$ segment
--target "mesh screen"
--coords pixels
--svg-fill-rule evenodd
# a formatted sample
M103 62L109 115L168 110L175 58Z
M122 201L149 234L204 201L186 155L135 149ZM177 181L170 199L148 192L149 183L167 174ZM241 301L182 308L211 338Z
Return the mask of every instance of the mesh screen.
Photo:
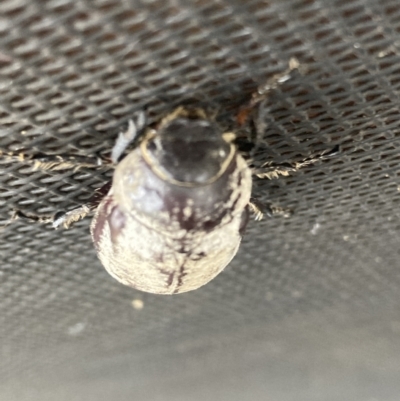
M267 127L262 146L255 156L255 163L301 159L340 144L341 154L276 181L255 180L255 193L258 197L295 210L293 217L251 222L238 255L221 275L198 291L170 297L145 294L123 286L109 277L97 259L89 235L90 218L67 230L54 231L51 227L19 220L0 230L0 398L7 401L64 400L268 400L397 400L400 389L400 312L399 233L400 179L399 174L400 84L400 3L396 0L289 0L285 1L171 0L1 0L0 9L0 150L55 154L108 153L117 134L134 112L147 105L151 122L188 99L218 111L220 124L231 128L235 110L267 79L286 68L290 57L296 57L307 70L295 74L270 95L264 120ZM104 170L33 171L29 164L1 161L0 186L1 217L5 222L15 207L28 213L47 214L79 205L110 177Z

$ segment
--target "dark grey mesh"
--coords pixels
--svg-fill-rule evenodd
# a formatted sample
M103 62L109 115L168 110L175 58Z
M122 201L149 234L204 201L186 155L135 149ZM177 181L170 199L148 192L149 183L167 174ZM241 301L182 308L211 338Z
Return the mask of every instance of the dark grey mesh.
M69 229L55 231L49 226L17 221L0 231L0 399L5 401L246 400L279 401L398 400L400 392L400 172L400 2L396 0L235 0L142 0L4 0L0 2L0 150L37 154L92 154L109 152L116 136L135 111L147 105L151 122L189 99L219 112L219 123L232 128L235 110L248 100L254 90L274 74L283 71L291 57L296 57L307 70L295 73L270 96L263 121L268 127L262 146L254 158L256 166L265 161L299 160L341 144L340 154L278 181L255 180L255 195L295 211L292 218L251 222L240 252L228 268L210 284L195 292L169 297L141 293L122 286L108 276L97 259L88 232L90 218ZM5 223L12 208L43 215L71 208L82 203L110 177L102 170L33 171L28 163L1 162L0 184L1 217Z

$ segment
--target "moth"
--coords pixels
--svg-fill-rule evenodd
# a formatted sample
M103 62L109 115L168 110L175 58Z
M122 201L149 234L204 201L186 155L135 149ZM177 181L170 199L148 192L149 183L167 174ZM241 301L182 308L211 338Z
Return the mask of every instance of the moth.
M206 284L219 274L230 262L238 251L250 214L254 214L256 220L261 220L264 211L271 215L280 214L287 215L288 211L268 205L263 205L251 196L253 175L262 178L275 178L286 175L321 158L332 155L332 151L297 163L278 165L268 162L258 169L253 171L237 149L234 133L221 131L213 120L202 109L179 107L151 128L147 127L145 112L139 112L129 122L128 129L120 134L111 153L111 162L115 169L112 181L97 191L93 198L87 203L66 213L58 214L50 219L35 218L40 221L51 221L54 227L70 227L73 223L94 212L90 231L99 259L109 274L121 283L145 292L160 294L176 294L194 290ZM297 60L292 59L286 71L268 81L237 114L237 125L243 126L272 89L289 78L292 70L298 67ZM38 168L65 169L77 163L83 165L98 165L102 163L101 158L96 161L61 157L37 157L31 159ZM17 211L13 217L36 218ZM125 156L126 148L133 147Z

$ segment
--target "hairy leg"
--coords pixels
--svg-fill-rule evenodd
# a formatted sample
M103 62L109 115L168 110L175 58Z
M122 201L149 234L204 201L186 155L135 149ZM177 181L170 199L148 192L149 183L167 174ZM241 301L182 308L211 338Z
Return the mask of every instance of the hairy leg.
M31 155L23 153L13 152L5 152L0 150L0 160L15 162L31 164L34 170L43 170L52 171L73 169L77 170L84 167L93 168L111 165L110 161L100 156L95 155L91 156L75 155L47 155L41 154Z
M289 175L292 173L297 171L303 167L311 165L320 160L323 160L335 156L340 150L340 146L335 146L334 148L309 157L299 162L278 164L271 162L265 163L261 168L253 169L253 174L259 178L264 179L274 179ZM255 220L261 220L264 214L271 217L274 216L289 217L293 214L292 210L283 208L269 203L264 203L254 198L251 198L249 205L251 211L253 212Z
M112 183L111 181L100 188L96 190L90 200L86 203L65 213L64 212L60 212L55 215L52 222L53 227L56 229L62 226L67 229L74 223L84 218L93 212L98 206L102 200L108 193L111 187Z
M65 213L62 213L54 216L53 227L57 229L58 227L62 226L65 228L69 228L74 223L84 218L93 212L98 206L102 200L107 194L111 188L112 182L110 181L102 187L95 191L94 195L87 203L80 206ZM124 132L120 132L120 133L112 150L111 159L114 164L117 164L120 160L127 147L133 142L138 140L143 132L146 122L145 113L141 111L135 115L134 120L129 120L128 129Z
M111 159L114 164L116 164L120 161L123 154L129 145L135 141L138 141L143 133L146 125L146 116L144 111L141 111L135 114L134 119L129 120L128 129L124 132L120 132L111 153Z
M258 88L257 92L253 94L252 98L248 104L241 108L237 116L237 122L239 126L243 126L247 124L251 125L256 136L253 140L254 145L252 152L256 151L262 137L267 130L266 117L266 105L269 94L283 83L290 79L293 70L298 70L302 73L305 71L306 67L300 65L297 59L293 58L289 61L288 68L284 71L271 77L266 83ZM264 179L272 179L290 175L303 167L311 165L320 160L326 159L335 155L339 152L339 145L331 149L308 157L298 162L288 162L284 163L266 162L261 167L253 169L253 174L259 178ZM292 210L279 207L270 203L264 203L252 197L249 204L249 209L253 212L255 220L261 220L265 214L269 216L277 216L288 217L292 214Z
M271 203L266 203L262 202L255 198L251 198L249 204L249 210L253 213L255 221L259 221L263 219L264 215L266 215L269 217L282 217L289 218L294 212L290 209L280 207Z
M118 163L126 149L131 143L140 138L146 123L145 113L141 111L135 114L134 119L129 121L127 130L119 134L111 153L111 159L100 155L52 155L40 154L31 155L21 152L14 152L0 151L0 160L31 164L34 170L42 170L49 171L66 170L70 169L77 170L81 168L94 168L103 167L110 168L114 164Z
M304 167L312 165L321 160L327 159L336 155L340 152L340 148L338 145L333 148L311 156L306 158L301 161L297 162L288 162L279 164L272 162L268 162L263 165L259 168L253 169L253 174L259 178L265 179L263 178L271 179L278 178L281 176L287 176L295 172Z
M44 155L28 155L21 153L0 152L0 159L13 161L33 163L33 169L52 170L78 169L83 167L96 168L94 167L105 166L110 167L114 164L118 163L126 149L133 142L139 140L141 134L143 133L146 121L145 117L145 113L141 111L134 116L134 120L129 121L128 129L124 132L120 133L112 150L111 159L109 160L96 156L84 156ZM90 198L88 202L67 212L59 212L54 215L40 216L24 212L20 210L14 210L11 217L5 225L6 227L13 221L20 218L33 222L44 223L51 223L55 229L61 226L68 228L74 223L84 218L93 212L111 189L111 181L95 191L94 195Z
M268 79L266 83L258 88L257 92L254 93L249 103L240 109L236 119L239 126L243 126L249 119L251 115L258 105L262 102L266 100L271 92L277 88L283 83L287 81L291 78L291 74L294 69L299 69L300 65L296 58L291 58L287 69L281 73L275 75Z
M13 210L10 219L6 222L2 228L6 227L19 218L29 222L46 224L51 223L55 229L60 227L69 228L74 223L84 218L92 213L97 207L110 190L112 182L110 181L100 188L96 190L88 202L67 212L60 211L51 215L38 215L25 212L21 210Z

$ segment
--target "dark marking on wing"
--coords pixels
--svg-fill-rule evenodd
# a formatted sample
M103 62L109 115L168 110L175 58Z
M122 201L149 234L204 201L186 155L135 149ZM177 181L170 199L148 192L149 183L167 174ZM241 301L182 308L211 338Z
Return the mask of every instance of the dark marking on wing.
M203 259L206 255L206 253L202 252L199 253L191 255L190 259L194 261L197 261Z
M170 272L166 270L160 268L159 270L163 275L167 276L167 287L170 287L172 285L175 274L175 272Z
M185 264L183 263L180 267L179 272L177 286L175 290L174 289L174 293L178 293L180 288L181 287L183 283L183 278L188 274L185 271Z
M243 237L245 234L247 225L249 221L250 217L250 212L248 204L243 211L242 213L240 225L239 230L239 234Z

